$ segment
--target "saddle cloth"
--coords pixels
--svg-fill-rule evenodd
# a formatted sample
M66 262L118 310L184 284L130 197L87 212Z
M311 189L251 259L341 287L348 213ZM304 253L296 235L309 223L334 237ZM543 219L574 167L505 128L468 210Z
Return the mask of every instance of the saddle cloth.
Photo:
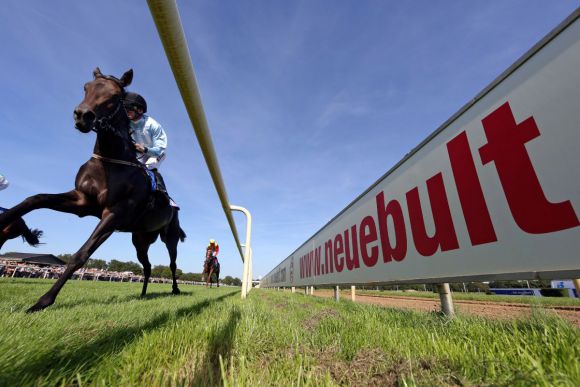
M154 173L150 170L148 168L144 167L144 169L146 172L149 178L151 186L151 189L153 192L156 191L157 187L157 185Z

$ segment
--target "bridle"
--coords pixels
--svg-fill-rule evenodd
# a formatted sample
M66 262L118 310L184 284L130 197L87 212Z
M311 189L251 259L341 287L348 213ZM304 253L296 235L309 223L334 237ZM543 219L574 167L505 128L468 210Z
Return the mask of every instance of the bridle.
M101 130L108 131L112 129L115 129L111 124L112 119L118 114L122 107L126 114L126 111L123 105L123 96L119 100L114 112L106 116L101 117L98 119L96 119L91 129L93 132L97 133ZM125 93L123 90L123 94Z
M91 130L97 133L101 130L108 131L115 128L111 124L112 119L118 114L122 107L126 114L127 113L123 103L126 92L124 86L119 79L113 76L100 74L99 77L116 83L122 90L122 94L114 111L110 114L102 117L96 120L91 128Z

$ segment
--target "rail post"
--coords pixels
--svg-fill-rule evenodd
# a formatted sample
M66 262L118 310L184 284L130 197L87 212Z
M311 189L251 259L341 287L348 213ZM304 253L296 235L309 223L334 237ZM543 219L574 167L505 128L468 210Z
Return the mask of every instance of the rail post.
M443 313L447 316L451 317L455 315L454 309L453 302L449 285L449 283L443 283L437 285L441 303L441 309Z
M340 301L340 288L339 286L335 286L334 291L334 298L336 302Z
M355 302L356 296L356 286L352 285L351 288L351 299L354 303Z
M251 271L250 267L251 261L251 232L252 218L250 212L246 208L234 205L230 205L230 210L235 211L239 211L243 213L246 217L246 240L244 245L243 243L244 250L242 288L242 293L241 298L245 299L249 291L248 288L248 278Z

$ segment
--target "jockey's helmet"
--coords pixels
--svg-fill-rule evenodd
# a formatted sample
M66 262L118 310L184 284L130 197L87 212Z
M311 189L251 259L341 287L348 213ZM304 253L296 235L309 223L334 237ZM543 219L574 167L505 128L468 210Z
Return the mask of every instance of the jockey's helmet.
M209 244L212 245L216 243L214 239L210 239Z
M123 103L126 109L128 110L136 106L137 107L142 109L144 113L147 112L147 104L144 98L140 95L136 93L132 92L127 92L124 97Z

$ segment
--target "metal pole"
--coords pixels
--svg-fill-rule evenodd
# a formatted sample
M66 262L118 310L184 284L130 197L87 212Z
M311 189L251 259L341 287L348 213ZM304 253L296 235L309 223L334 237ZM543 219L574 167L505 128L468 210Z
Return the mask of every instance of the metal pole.
M246 298L248 291L248 275L250 271L251 251L251 231L252 219L251 215L248 210L240 206L230 205L230 211L239 211L245 214L246 218L246 240L244 245L244 254L242 257L244 264L243 268L242 287L242 292L241 298L244 299Z
M253 256L253 251L250 247L249 264L248 282L247 293L249 293L250 292L253 286L253 264L252 260Z
M447 316L451 317L455 314L453 304L449 283L437 284L441 303L442 311Z
M580 279L574 279L572 280L575 287L577 296L580 301Z
M157 29L178 87L200 146L222 206L230 227L242 260L244 259L235 223L231 212L227 194L217 159L210 132L205 115L184 32L175 0L148 0L148 5Z

